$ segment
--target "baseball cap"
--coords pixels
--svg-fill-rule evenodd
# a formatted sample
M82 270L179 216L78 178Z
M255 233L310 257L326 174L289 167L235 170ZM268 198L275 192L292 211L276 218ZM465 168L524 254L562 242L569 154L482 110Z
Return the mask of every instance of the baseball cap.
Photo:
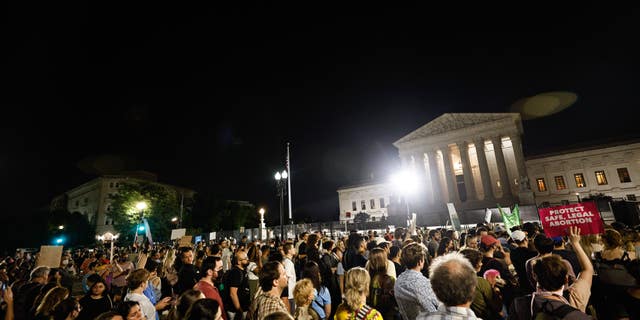
M485 235L481 237L481 243L488 247L494 244L499 243L500 243L496 238L490 235Z
M511 233L511 238L516 241L522 241L526 238L526 234L522 231L520 230L516 230Z
M378 246L382 244L383 243L390 243L390 242L386 240L382 237L377 237L376 239L375 237L376 246Z

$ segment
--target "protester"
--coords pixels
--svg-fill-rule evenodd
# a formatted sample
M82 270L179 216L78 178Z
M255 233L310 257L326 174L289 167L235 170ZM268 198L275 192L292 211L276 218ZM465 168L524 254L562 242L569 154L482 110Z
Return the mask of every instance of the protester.
M302 279L296 283L293 291L294 295L295 302L295 306L294 318L297 320L320 320L319 316L314 310L311 305L315 297L315 291L313 283L310 279Z
M499 287L490 283L489 281L476 275L477 277L477 283L474 294L474 297L470 307L474 314L479 318L487 320L498 319L502 319L503 316L502 311L503 306L501 293ZM468 248L460 251L460 252L471 264L477 273L481 268L483 256L481 252L475 249Z
M287 309L281 298L282 292L288 285L287 275L282 263L276 261L272 261L264 264L260 274L260 286L261 292L256 296L251 305L249 311L248 318L254 320L262 320L270 314L279 311L288 313Z
M402 262L407 268L397 279L394 286L394 292L396 301L401 315L404 320L413 320L422 312L433 312L437 310L439 303L431 287L430 280L423 276L421 272L425 266L425 263L428 253L422 244L416 243L411 243L403 248L401 258Z
M201 291L206 298L216 300L221 307L223 319L228 319L228 316L224 308L223 300L217 288L214 284L214 282L222 271L222 261L220 257L214 256L209 256L202 261L200 273L201 278L195 286L196 289Z
M421 313L417 319L478 319L470 308L474 295L477 279L476 271L468 260L462 255L456 252L454 252L435 258L430 267L430 278L433 289L439 301L443 303L438 308L436 312L425 313Z
M320 319L328 319L328 317L331 313L331 298L329 290L325 286L321 284L321 280L320 271L318 264L314 261L308 260L303 269L301 276L304 279L309 279L313 284L315 291L315 298L311 305L313 309L318 315ZM315 235L310 235L310 239Z
M226 289L224 297L224 308L228 315L228 319L235 319L236 313L242 314L242 318L244 318L251 302L250 289L246 269L249 264L247 253L242 250L238 250L235 255L233 267L228 272L224 285Z
M216 300L204 298L195 301L188 310L184 319L187 320L218 320L222 319L222 312L219 304Z
M335 316L335 320L351 320L356 319L379 320L383 319L382 315L375 309L366 304L366 300L369 293L370 277L366 269L359 267L354 267L348 271L347 271L345 280L345 296L344 301L338 308Z
M113 304L111 299L107 292L107 286L105 281L101 279L101 280L93 284L90 289L90 293L86 294L79 302L82 309L78 317L79 320L91 320L103 313L112 310Z
M191 289L184 292L180 295L178 299L176 304L174 305L169 313L167 320L180 320L184 319L189 309L193 304L197 300L206 298L202 292L198 290Z
M148 285L149 272L144 269L137 269L130 273L127 279L127 284L129 291L125 297L123 301L133 301L138 302L143 313L147 320L152 320L157 319L157 312L155 307L151 301L142 293Z

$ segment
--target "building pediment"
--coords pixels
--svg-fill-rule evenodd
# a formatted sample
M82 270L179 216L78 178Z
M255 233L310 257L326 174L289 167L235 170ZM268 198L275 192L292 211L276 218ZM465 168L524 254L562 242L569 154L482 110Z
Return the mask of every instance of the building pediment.
M519 122L520 115L517 113L446 113L405 136L393 143L397 147L400 145L408 142L425 138L435 136L451 133L452 131L467 130L489 123L493 123L500 120L508 120L512 119Z

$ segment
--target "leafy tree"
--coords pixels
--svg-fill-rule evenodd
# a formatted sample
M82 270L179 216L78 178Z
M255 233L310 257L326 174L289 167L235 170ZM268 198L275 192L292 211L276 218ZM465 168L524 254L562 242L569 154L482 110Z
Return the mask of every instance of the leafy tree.
M180 212L179 198L176 191L167 187L157 184L145 182L129 182L121 184L117 194L111 196L112 201L111 206L111 211L107 214L113 219L115 228L120 234L120 240L127 241L132 241L139 225L142 223L142 217L147 218L154 241L164 241L170 239L170 231L173 227L171 220L174 217L179 216ZM142 215L136 206L140 202L146 202L147 208L143 210Z
M55 238L62 237L64 246L90 245L95 243L95 226L88 221L87 217L79 212L75 212L71 213L66 210L57 210L52 212L51 212L48 224L48 237L49 242ZM64 226L64 229L59 229L58 226Z
M201 232L208 232L216 230L236 230L242 227L250 228L257 227L259 223L259 215L256 209L253 205L247 205L237 201L231 201L218 198L211 192L197 194L192 216L185 220L185 226L191 226L187 231L196 233Z

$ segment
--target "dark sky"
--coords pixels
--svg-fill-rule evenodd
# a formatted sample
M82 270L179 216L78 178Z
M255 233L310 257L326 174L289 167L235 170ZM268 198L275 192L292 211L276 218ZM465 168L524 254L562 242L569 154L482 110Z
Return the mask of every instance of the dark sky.
M81 159L105 154L120 155L130 158L129 167L159 173L160 181L212 192L226 198L248 200L277 210L273 173L284 166L285 142L291 141L294 209L323 218L337 218L337 187L367 179L370 175L381 178L398 165L397 151L390 143L446 112L506 112L517 99L549 91L570 91L579 95L576 104L553 116L524 122L525 155L607 138L623 139L637 136L638 79L638 8L596 5L563 6L538 3L520 6L477 6L374 8L268 6L263 4L240 7L155 6L71 7L12 7L3 12L1 58L0 179L9 215L17 215L48 203L53 196L91 179L77 165Z

